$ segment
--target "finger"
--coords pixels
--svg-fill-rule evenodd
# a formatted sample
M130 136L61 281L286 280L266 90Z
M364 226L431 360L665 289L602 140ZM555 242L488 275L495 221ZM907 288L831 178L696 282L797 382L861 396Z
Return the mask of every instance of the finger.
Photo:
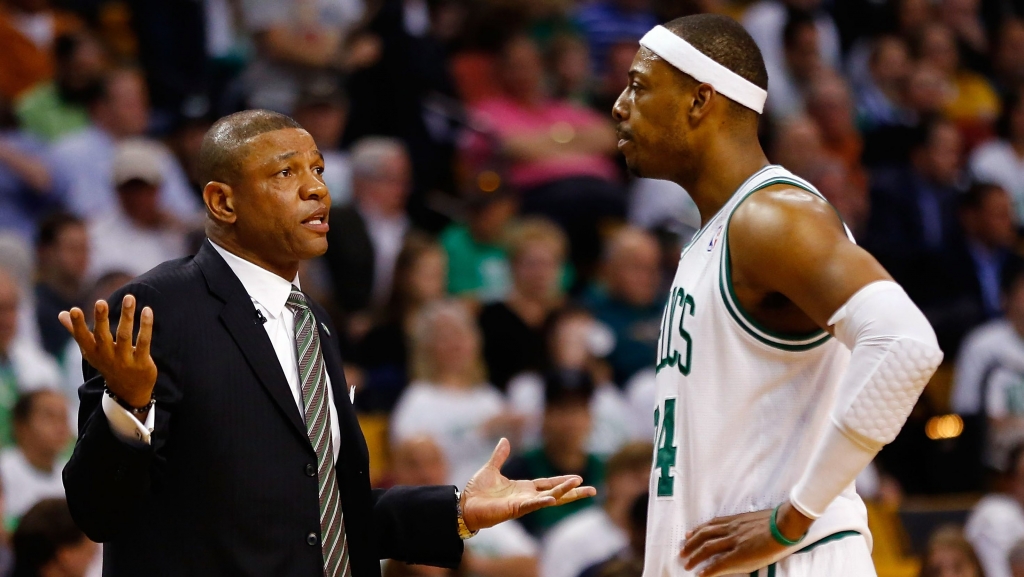
M109 325L109 304L103 299L96 301L94 309L94 327L93 332L95 340L98 346L105 346L112 343L112 338Z
M728 536L705 541L700 547L689 556L684 556L684 564L686 569L690 570L717 554L730 550L736 541Z
M508 440L503 437L499 441L492 454L487 466L491 466L498 470L500 470L509 456L510 454L510 445Z
M153 325L153 312L151 308L147 306L142 309L140 317L140 327L134 354L136 358L145 358L149 356Z
M63 311L59 313L58 318L63 326L69 330L85 356L95 348L96 342L93 334L89 329L85 321L85 316L83 311L79 307L74 307L69 311Z
M736 573L734 559L735 554L732 552L727 552L716 557L705 566L702 570L698 572L698 577L722 577L734 574Z
M519 516L525 515L543 508L555 505L556 501L553 497L547 496L541 496L529 500L522 503L519 508L518 513Z
M701 546L707 541L713 539L725 536L729 534L728 525L715 523L715 521L711 521L694 529L686 538L681 554L684 557L689 557Z
M553 488L543 492L542 495L549 495L557 499L566 493L580 486L580 484L584 481L578 477L570 477Z
M115 349L119 355L126 357L131 354L132 346L132 339L134 324L135 300L133 295L128 294L123 297L121 312L116 335Z
M537 491L546 491L554 488L572 478L579 478L581 483L583 479L576 475L565 475L561 476L548 478L536 479L533 482L534 486Z
M565 494L557 500L557 504L560 505L566 504L577 500L596 496L597 492L595 488L587 486L588 487L581 487L573 489Z

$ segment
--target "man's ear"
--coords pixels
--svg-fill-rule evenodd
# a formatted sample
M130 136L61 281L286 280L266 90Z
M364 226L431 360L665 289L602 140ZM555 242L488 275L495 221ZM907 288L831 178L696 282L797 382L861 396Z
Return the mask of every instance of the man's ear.
M207 183L203 190L203 198L209 217L216 222L224 224L234 223L237 217L234 208L234 192L231 186L225 183L213 181Z
M709 83L699 83L692 94L693 98L688 115L692 124L696 124L702 121L711 111L715 103L715 96L718 95L714 88Z

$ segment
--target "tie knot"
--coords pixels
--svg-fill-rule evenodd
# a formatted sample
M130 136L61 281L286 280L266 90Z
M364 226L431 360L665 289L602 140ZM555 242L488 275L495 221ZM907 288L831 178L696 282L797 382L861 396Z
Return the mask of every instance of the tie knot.
M308 309L308 304L305 296L296 286L292 285L292 289L286 302L287 305L293 308Z

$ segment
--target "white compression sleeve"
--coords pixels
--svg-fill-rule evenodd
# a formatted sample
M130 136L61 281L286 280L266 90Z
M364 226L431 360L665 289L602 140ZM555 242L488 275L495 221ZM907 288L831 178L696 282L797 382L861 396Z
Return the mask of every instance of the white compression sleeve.
M891 281L878 281L864 287L833 315L828 324L834 327L835 337L852 351L849 369L840 384L831 422L801 479L791 492L790 499L794 507L812 519L821 516L832 500L851 484L863 468L867 466L881 448L895 438L943 356L932 328L924 316L899 285Z

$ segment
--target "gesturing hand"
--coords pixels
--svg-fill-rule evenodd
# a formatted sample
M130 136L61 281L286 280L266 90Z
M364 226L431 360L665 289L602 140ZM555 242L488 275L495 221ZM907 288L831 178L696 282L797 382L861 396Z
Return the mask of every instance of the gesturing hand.
M136 302L133 295L124 296L115 342L112 337L108 320L109 306L103 299L95 303L95 327L91 332L86 324L84 312L76 307L60 313L58 317L62 325L70 332L82 351L83 358L99 371L104 378L108 389L121 400L133 407L144 407L149 403L157 376L157 367L150 354L150 347L153 324L153 311L148 307L144 307L141 313L140 328L135 346L132 345L134 317Z
M574 475L532 480L509 480L501 474L500 469L510 454L510 446L507 439L501 438L489 461L473 477L462 492L464 520L468 529L474 531L514 519L545 507L565 504L580 499L596 495L596 488L581 485L583 479Z
M717 518L703 524L688 532L681 554L686 569L690 571L702 563L707 562L697 575L705 577L750 573L768 565L787 548L774 539L771 533L769 522L771 509L744 514ZM812 521L798 512L788 502L780 507L778 519L780 532L789 538L795 538L805 534Z

